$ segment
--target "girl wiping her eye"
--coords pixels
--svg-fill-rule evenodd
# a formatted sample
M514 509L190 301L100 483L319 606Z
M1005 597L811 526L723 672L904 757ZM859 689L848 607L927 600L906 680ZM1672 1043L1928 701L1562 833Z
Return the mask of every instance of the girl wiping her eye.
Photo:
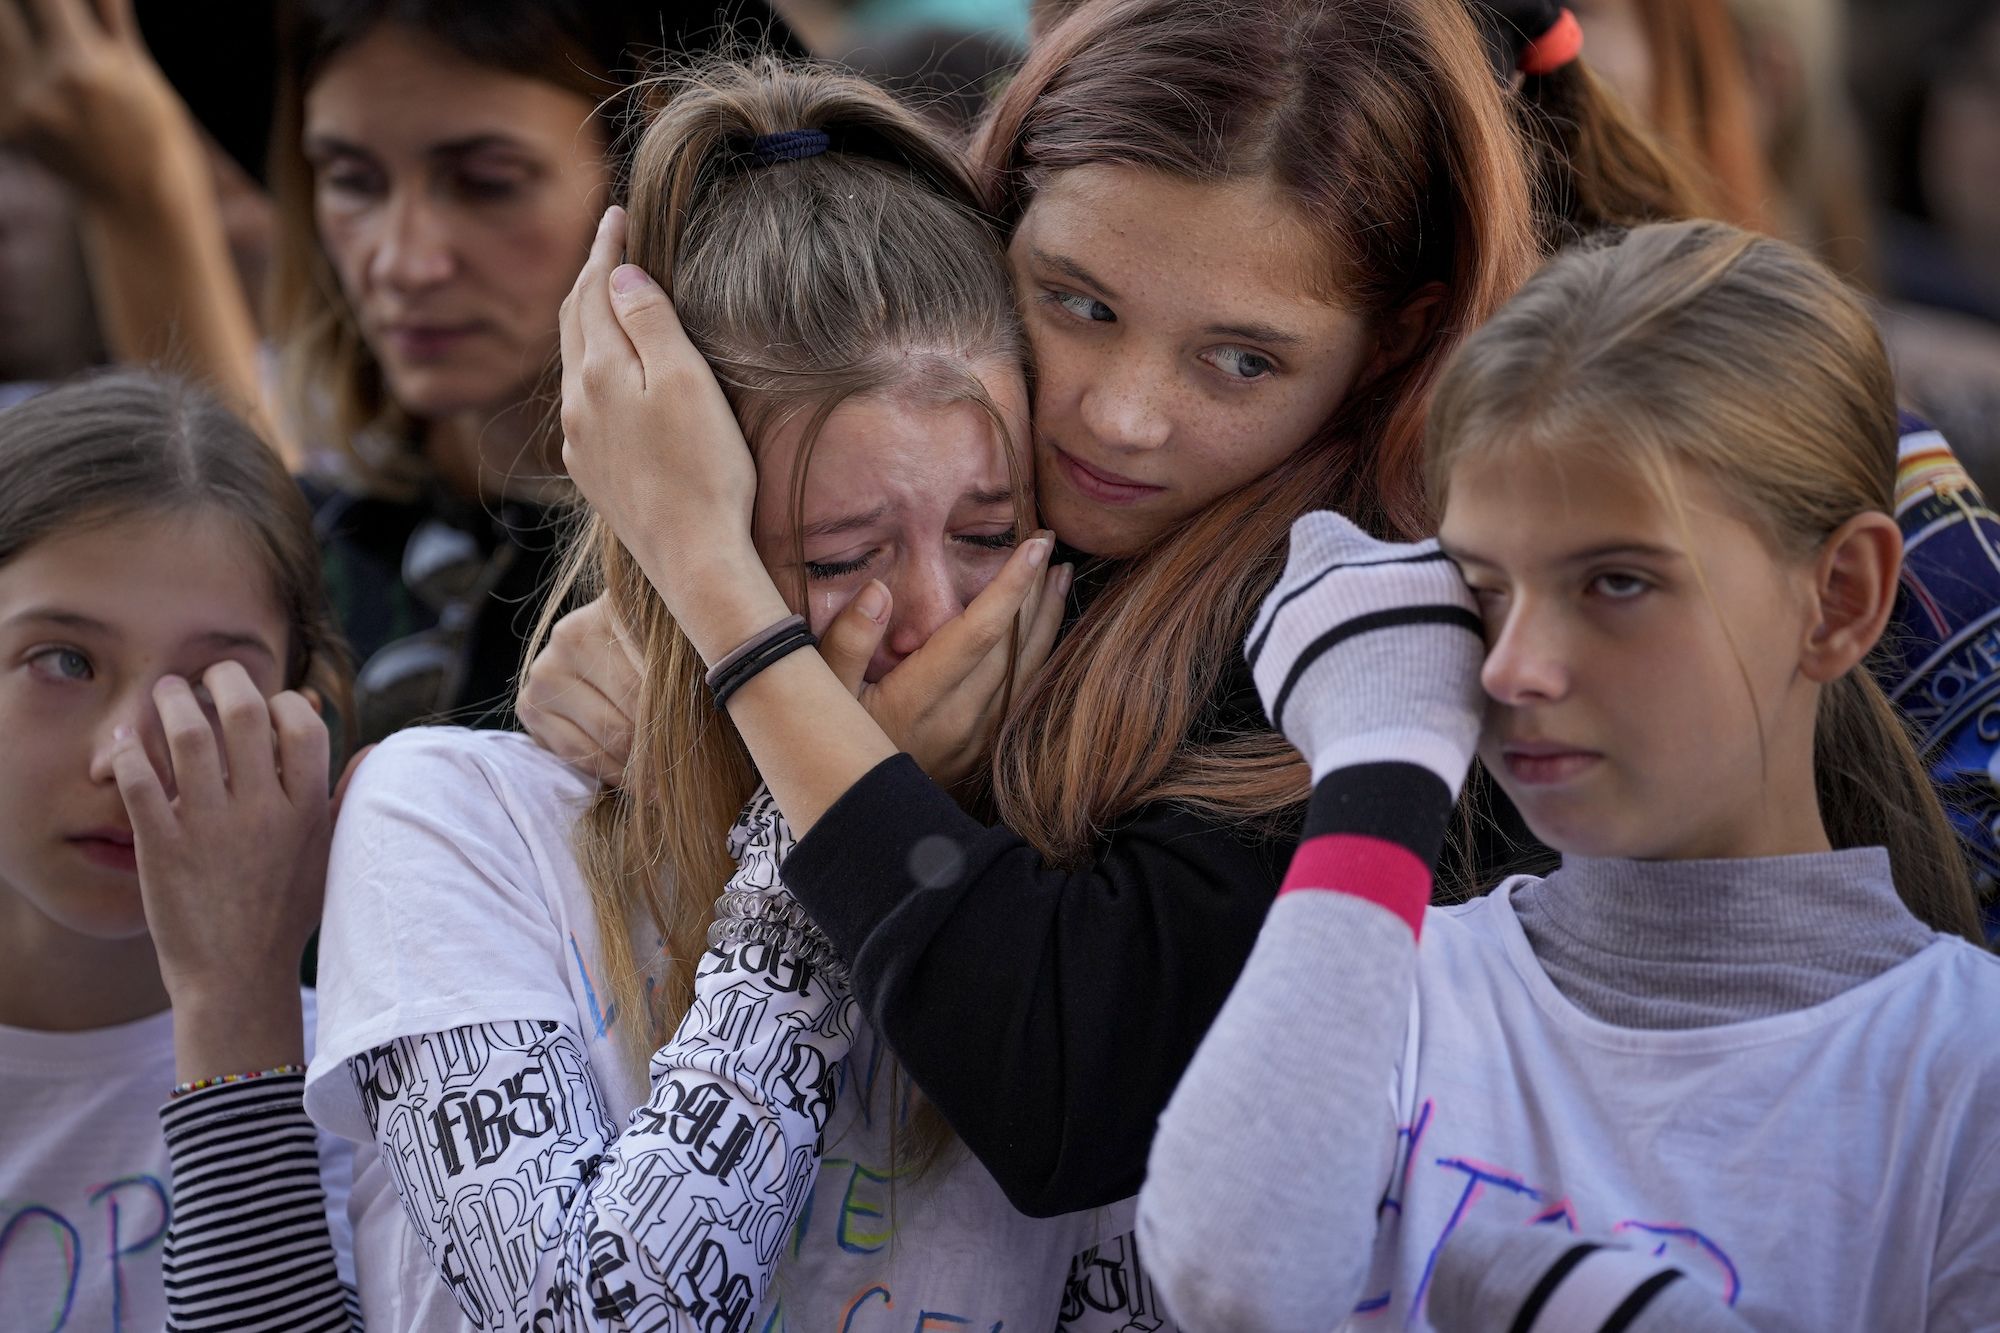
M264 440L209 396L182 383L128 373L74 382L0 414L0 715L8 741L0 772L0 1146L0 1311L65 1327L330 1328L347 1324L345 1199L352 1155L331 1140L320 1154L302 1103L310 1002L299 986L300 956L317 921L330 832L329 736L319 704L347 713L345 653L325 602L307 505ZM256 1170L215 1171L215 1161L255 1162Z

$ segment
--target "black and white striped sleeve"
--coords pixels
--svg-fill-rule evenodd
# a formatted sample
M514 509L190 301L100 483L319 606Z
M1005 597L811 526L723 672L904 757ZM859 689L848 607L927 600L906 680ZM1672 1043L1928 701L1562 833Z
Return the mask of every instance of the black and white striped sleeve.
M303 1108L304 1075L294 1073L211 1087L168 1101L160 1111L172 1172L171 1218L163 1254L169 1330L178 1333L211 1330L349 1331L362 1327L352 1291L340 1281L319 1168L316 1133Z

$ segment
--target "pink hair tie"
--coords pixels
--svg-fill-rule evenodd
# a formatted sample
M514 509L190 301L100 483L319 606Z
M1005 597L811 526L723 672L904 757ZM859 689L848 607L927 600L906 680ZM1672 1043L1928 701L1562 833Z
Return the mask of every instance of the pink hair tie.
M1584 36L1581 25L1571 10L1565 7L1558 17L1542 35L1525 47L1518 63L1518 69L1527 76L1547 76L1575 61L1582 51Z

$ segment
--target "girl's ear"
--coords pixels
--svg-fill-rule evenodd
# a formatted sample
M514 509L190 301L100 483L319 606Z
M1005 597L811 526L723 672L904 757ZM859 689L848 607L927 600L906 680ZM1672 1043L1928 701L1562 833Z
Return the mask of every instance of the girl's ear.
M1895 521L1883 512L1867 512L1847 521L1825 541L1815 565L1815 588L1818 616L1806 639L1800 669L1809 678L1824 685L1858 666L1882 635L1894 606L1902 555L1902 535Z
M1411 357L1433 330L1442 316L1448 289L1444 283L1435 281L1422 286L1403 304L1385 317L1376 329L1375 349L1361 378L1364 383L1401 365Z

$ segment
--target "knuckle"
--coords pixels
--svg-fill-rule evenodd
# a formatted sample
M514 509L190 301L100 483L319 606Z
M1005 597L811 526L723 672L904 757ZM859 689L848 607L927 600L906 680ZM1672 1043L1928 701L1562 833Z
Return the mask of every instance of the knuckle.
M191 719L178 717L163 722L163 731L171 747L182 749L199 749L211 746L213 741L212 733L205 719L198 717Z
M253 696L247 697L238 692L231 691L216 700L217 715L229 727L248 727L269 716L263 701Z

